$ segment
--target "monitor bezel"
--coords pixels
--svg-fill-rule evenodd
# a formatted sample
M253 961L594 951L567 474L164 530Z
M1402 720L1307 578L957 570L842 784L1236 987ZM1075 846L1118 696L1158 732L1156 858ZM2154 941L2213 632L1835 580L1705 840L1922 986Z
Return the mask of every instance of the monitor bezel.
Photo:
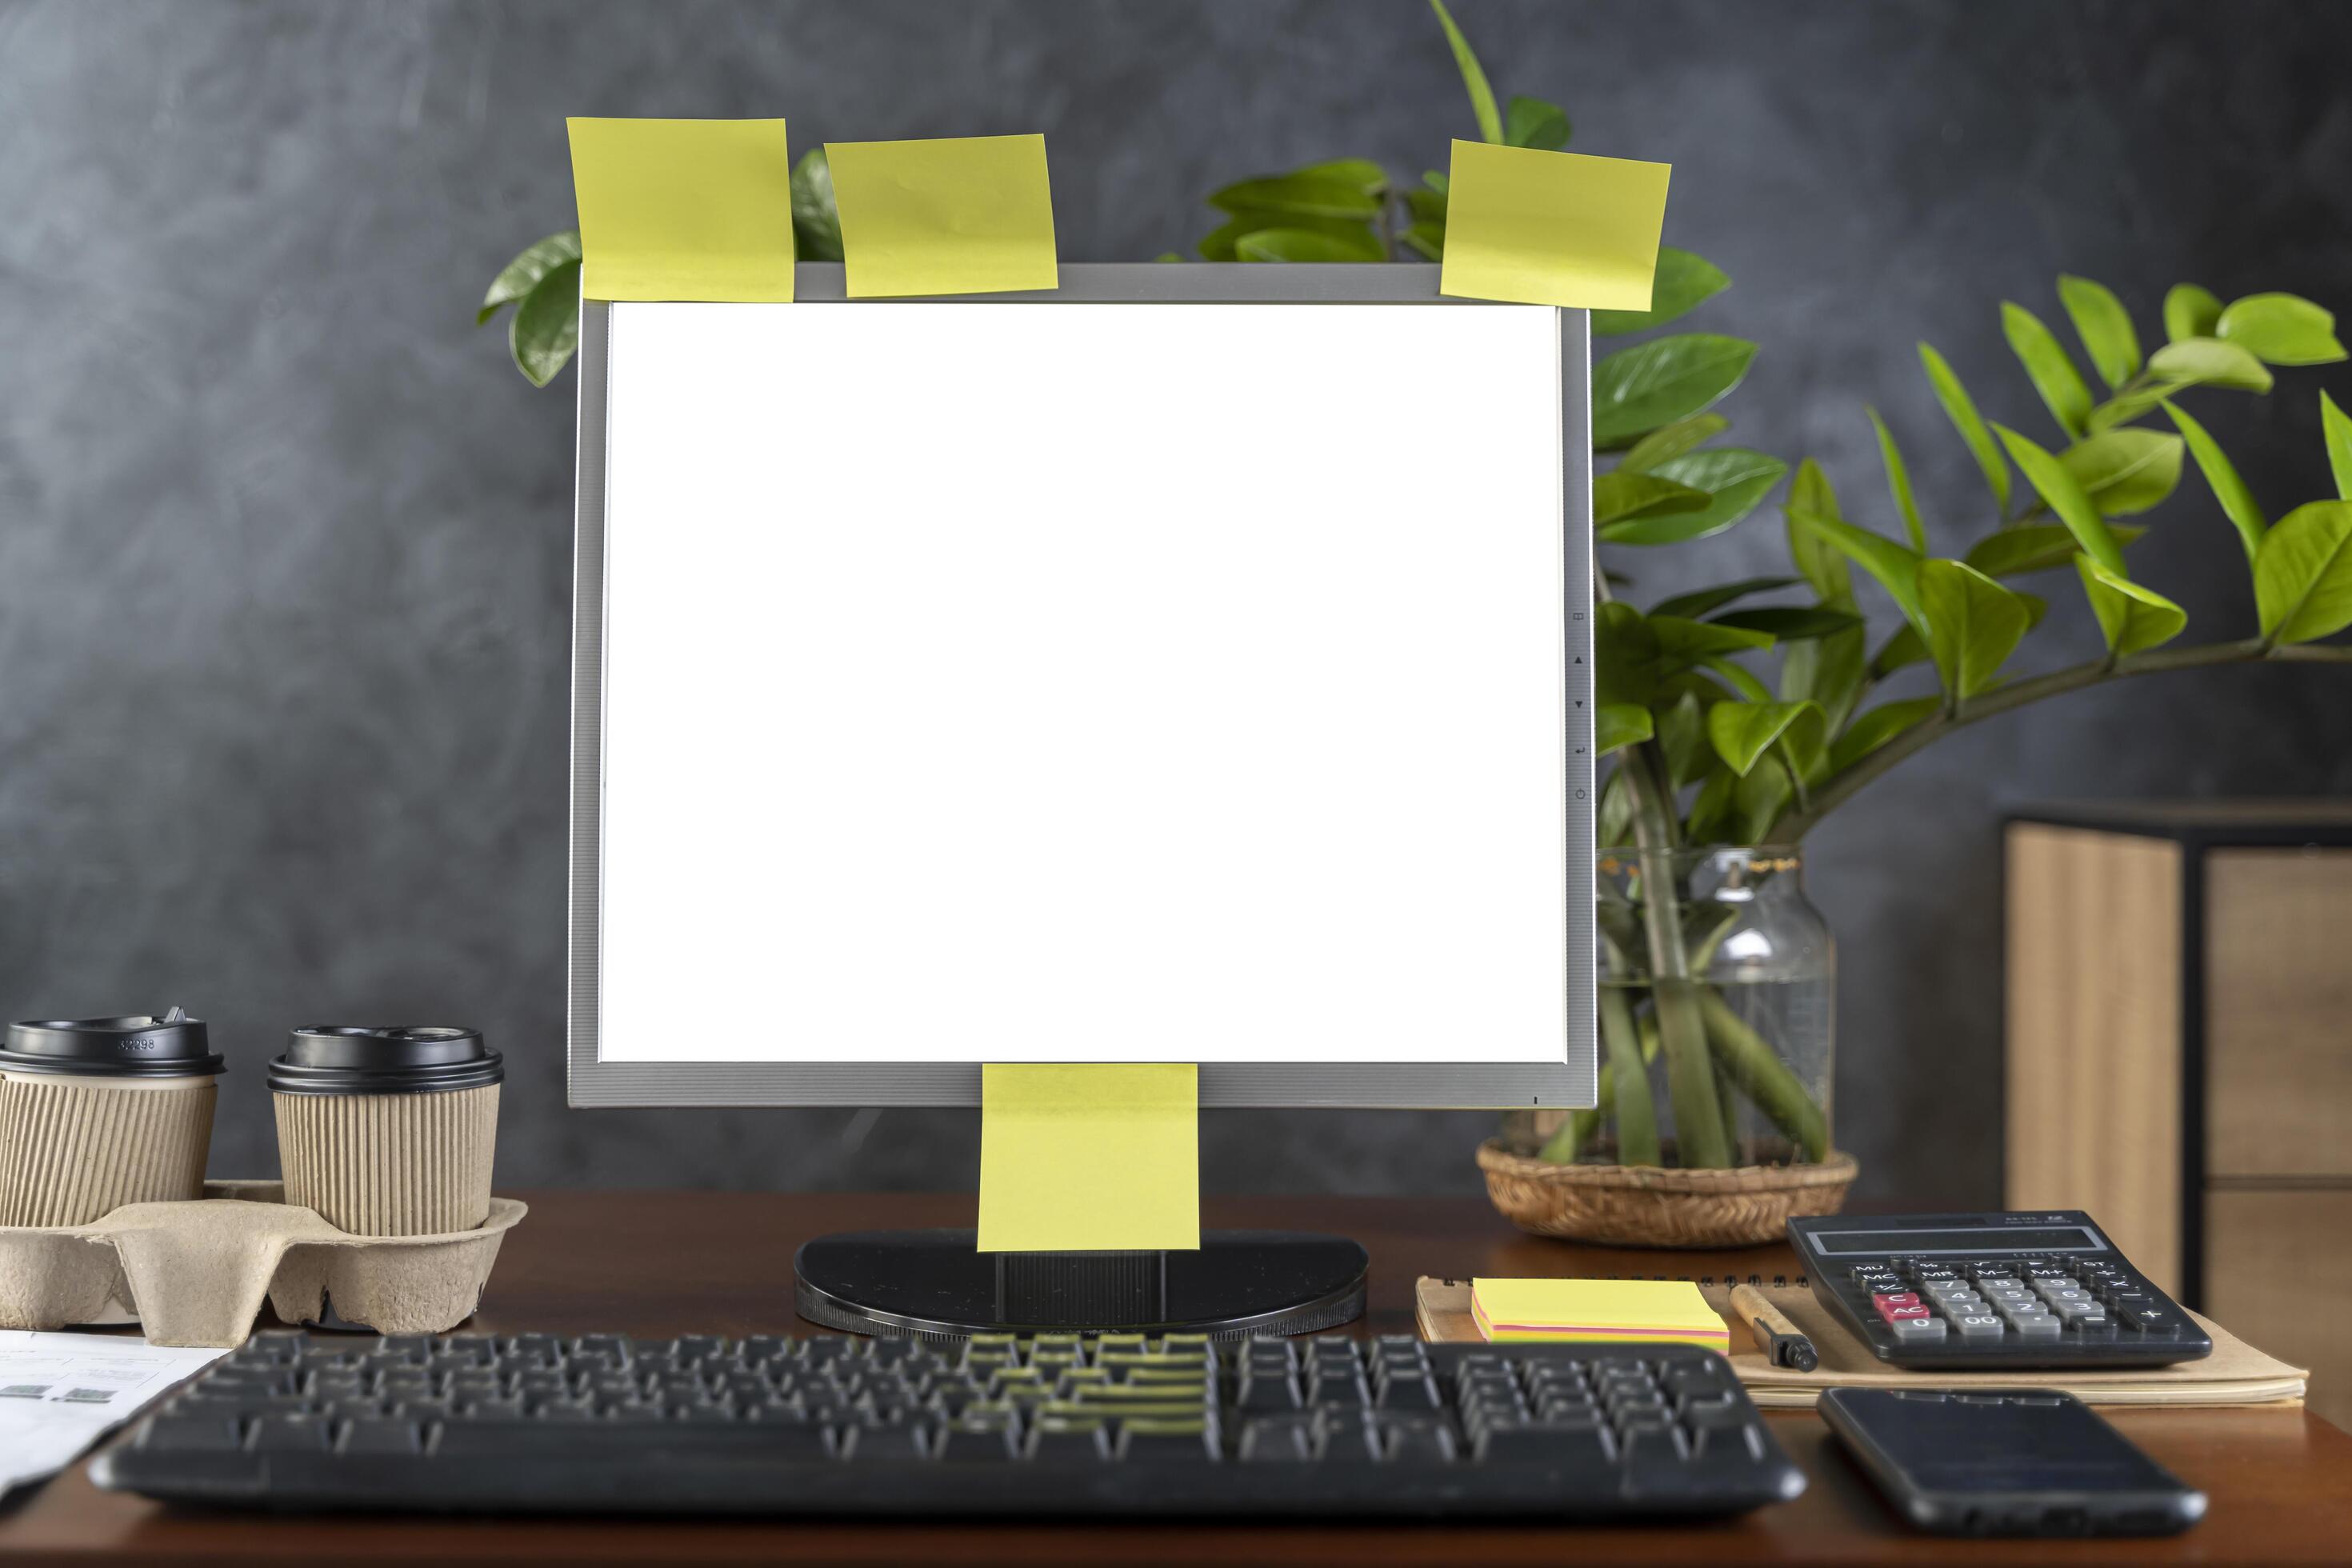
M981 1103L981 1062L914 1063L688 1061L604 1061L598 1056L604 671L604 552L610 303L583 300L577 356L578 427L574 553L566 1095L572 1107L965 1107ZM1587 1108L1595 1104L1594 763L1591 730L1590 320L1586 310L1559 309L1564 691L1569 702L1565 767L1568 1033L1561 1062L1297 1063L1206 1062L1199 1066L1199 1103L1211 1107L1453 1109ZM1159 263L1062 266L1056 290L929 297L931 302L1179 303L1331 303L1478 308L1485 302L1440 296L1438 266L1412 264L1256 265ZM848 300L840 263L799 263L793 290L798 302L841 302Z

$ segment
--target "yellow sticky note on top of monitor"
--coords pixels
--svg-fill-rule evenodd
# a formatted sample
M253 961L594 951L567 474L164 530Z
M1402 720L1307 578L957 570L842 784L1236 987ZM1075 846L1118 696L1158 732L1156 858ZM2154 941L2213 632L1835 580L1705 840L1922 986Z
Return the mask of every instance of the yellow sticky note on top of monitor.
M1059 282L1045 139L1033 134L912 141L828 143L826 151L841 230L847 295L864 298L1054 289Z
M1472 1314L1486 1340L1499 1342L1576 1340L1623 1343L1694 1343L1728 1353L1729 1327L1692 1282L1685 1280L1627 1280L1555 1279L1473 1279Z
M978 1249L983 1251L1193 1250L1199 1247L1198 1069L1192 1064L984 1064Z
M1671 164L1456 141L1453 142L1440 293L1451 296L1589 309L1650 310Z
M596 300L791 301L794 258L785 121L575 118L568 121L583 253L583 295Z

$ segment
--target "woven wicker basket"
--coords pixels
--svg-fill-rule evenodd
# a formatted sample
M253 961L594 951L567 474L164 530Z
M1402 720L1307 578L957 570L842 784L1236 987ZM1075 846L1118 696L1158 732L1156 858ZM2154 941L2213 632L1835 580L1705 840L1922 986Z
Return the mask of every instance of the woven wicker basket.
M1530 1233L1603 1245L1690 1248L1750 1246L1780 1240L1789 1217L1836 1213L1859 1169L1853 1156L1835 1150L1822 1163L1763 1166L1722 1170L1561 1163L1541 1161L1490 1139L1476 1152L1492 1201L1504 1215Z

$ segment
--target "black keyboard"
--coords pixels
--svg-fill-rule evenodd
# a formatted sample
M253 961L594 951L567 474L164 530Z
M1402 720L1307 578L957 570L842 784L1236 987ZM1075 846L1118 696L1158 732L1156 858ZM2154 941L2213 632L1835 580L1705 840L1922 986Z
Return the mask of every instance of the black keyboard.
M1805 1485L1720 1355L1695 1347L1424 1345L1412 1337L1207 1340L1185 1336L979 1336L946 1345L838 1336L633 1341L615 1335L335 1337L266 1332L201 1373L91 1466L99 1484L166 1500L287 1510L843 1515L1525 1516L1559 1519L1732 1513L1797 1496Z
M2063 1369L2074 1366L2162 1364L2210 1356L2211 1338L2174 1301L2127 1261L2085 1213L2052 1213L1791 1218L1788 1227L1820 1300L1882 1361L1916 1370Z

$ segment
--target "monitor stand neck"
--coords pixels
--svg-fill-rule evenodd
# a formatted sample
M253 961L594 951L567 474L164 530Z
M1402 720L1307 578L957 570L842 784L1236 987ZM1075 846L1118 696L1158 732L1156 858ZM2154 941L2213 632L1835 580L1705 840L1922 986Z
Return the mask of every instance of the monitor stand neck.
M961 1338L982 1332L1098 1331L1295 1334L1338 1327L1362 1313L1369 1259L1360 1245L1339 1237L1280 1232L1206 1231L1197 1251L981 1253L972 1230L849 1232L804 1244L794 1259L796 1306L800 1315L824 1326L871 1335Z

